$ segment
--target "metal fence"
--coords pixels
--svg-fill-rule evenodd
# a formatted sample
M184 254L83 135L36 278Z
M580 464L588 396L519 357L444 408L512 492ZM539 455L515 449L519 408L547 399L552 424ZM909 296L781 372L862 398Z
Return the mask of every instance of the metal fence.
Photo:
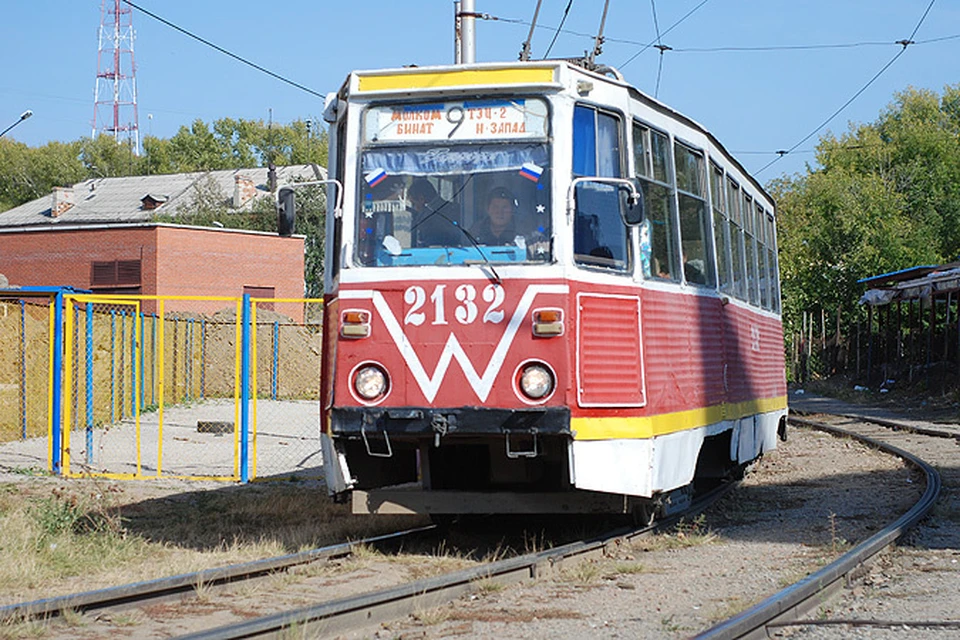
M960 296L955 290L914 298L907 298L876 306L866 305L853 321L843 319L839 310L803 312L798 329L786 335L787 353L791 380L802 384L811 379L843 375L860 386L876 390L910 387L920 384L929 392L947 393L960 387Z
M51 334L53 306L49 295L40 295L0 300L0 442L6 442L47 436L49 425L49 392L52 369Z
M129 479L167 477L248 481L259 478L320 475L319 398L322 306L320 300L134 296L62 295L62 323L53 297L42 304L21 300L0 303L0 344L3 348L0 406L0 440L46 441L49 470L69 476L92 475ZM55 358L57 344L62 344L62 367Z

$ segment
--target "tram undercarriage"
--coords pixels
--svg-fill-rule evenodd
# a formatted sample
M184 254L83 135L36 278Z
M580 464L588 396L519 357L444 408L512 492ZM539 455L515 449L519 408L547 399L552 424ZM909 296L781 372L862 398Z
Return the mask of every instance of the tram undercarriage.
M636 520L645 522L686 508L695 493L741 474L745 465L731 458L732 429L706 437L695 458L696 470L689 469L694 478L681 486L652 492L648 497L576 488L567 409L515 412L479 410L474 408L445 411L409 409L334 415L335 441L325 435L325 455L337 455L346 490L338 494L342 501L350 497L354 514L459 514L480 513L569 514L582 513L632 514ZM637 472L641 474L646 462L636 460Z

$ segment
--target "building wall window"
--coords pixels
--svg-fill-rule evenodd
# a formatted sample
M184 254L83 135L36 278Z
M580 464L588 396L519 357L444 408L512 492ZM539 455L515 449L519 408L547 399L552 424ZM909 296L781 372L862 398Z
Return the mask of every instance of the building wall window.
M276 297L275 287L255 286L249 286L245 285L243 288L243 293L250 295L251 298L264 299L271 299ZM271 302L257 302L257 308L259 309L274 310L275 303Z

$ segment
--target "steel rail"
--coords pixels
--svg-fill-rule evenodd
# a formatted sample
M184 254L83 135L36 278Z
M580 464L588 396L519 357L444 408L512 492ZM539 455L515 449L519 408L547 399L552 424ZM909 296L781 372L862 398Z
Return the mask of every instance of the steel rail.
M297 566L321 560L328 560L349 556L357 546L388 542L436 529L436 524L377 536L357 541L340 543L302 552L146 581L4 606L0 608L0 621L17 620L56 616L67 610L80 611L99 610L124 606L137 606L182 596L199 588L217 587L265 576Z
M895 446L824 423L791 416L790 422L840 436L853 438L879 450L892 454L923 471L926 477L926 487L922 496L911 508L892 523L818 571L766 599L747 610L695 636L699 640L716 640L769 638L768 628L795 621L821 603L824 596L828 597L840 589L845 579L852 576L868 561L893 543L928 514L935 504L941 489L941 477L936 469L916 456ZM856 417L863 422L878 422L870 418Z
M698 497L689 508L653 524L637 529L621 528L587 540L574 542L552 549L497 561L435 577L415 581L384 590L367 593L253 619L243 622L180 636L177 640L233 640L243 638L279 637L288 629L296 629L296 633L310 638L314 634L329 636L355 631L359 628L397 619L423 609L434 608L472 592L480 581L502 584L511 584L524 579L542 577L560 569L565 562L578 562L602 555L609 546L645 535L655 530L670 526L684 518L701 511L739 484L731 482Z

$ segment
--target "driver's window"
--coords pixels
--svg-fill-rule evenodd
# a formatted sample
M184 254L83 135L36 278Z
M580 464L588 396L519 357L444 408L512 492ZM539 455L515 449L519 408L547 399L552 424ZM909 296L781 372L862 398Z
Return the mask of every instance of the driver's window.
M631 257L628 227L624 225L620 212L620 196L616 187L599 183L586 182L578 185L575 196L577 205L574 222L574 253L577 264L626 272L630 270ZM574 112L573 153L574 177L621 177L621 121L616 115L578 104Z

